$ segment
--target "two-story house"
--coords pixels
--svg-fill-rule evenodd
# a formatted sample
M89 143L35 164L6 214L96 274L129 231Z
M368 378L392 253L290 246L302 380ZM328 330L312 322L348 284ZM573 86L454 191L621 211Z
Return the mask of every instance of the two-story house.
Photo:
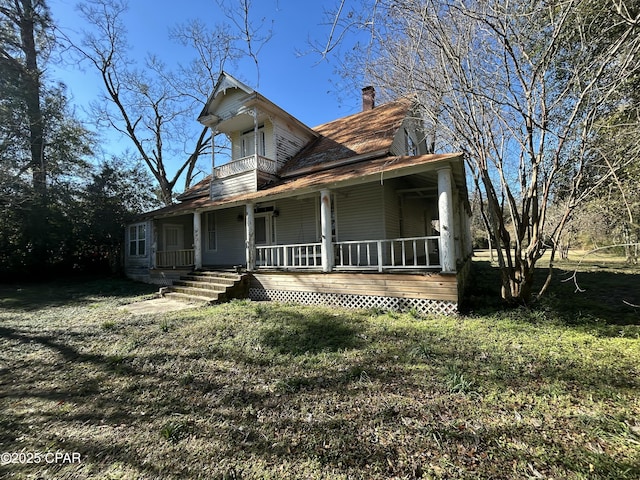
M250 299L332 304L366 308L415 309L421 312L456 312L471 254L470 215L462 154L427 154L417 103L406 97L376 107L373 87L363 89L363 111L311 128L229 74L223 73L198 120L216 134L229 137L232 159L221 166L212 158L212 174L182 194L177 204L150 212L127 229L126 270L131 278L172 286L175 294L193 298L217 298L206 293L207 284L217 284L216 277L242 275L248 284Z

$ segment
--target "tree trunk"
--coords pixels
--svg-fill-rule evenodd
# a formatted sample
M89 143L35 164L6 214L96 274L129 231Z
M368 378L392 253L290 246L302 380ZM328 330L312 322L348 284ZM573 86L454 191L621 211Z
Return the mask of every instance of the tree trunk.
M31 165L34 190L41 207L47 207L47 170L44 147L44 132L43 117L40 103L41 95L41 85L40 80L41 74L38 68L35 35L36 14L34 9L32 0L22 0L23 11L20 20L20 30L22 49L25 55L25 65L23 82L25 103L27 107L27 113L29 122L30 136Z
M35 35L38 14L35 10L33 0L20 0L22 10L17 17L21 44L21 49L24 54L24 63L21 69L21 88L26 107L29 126L30 156L30 166L32 173L32 183L34 195L30 211L26 220L27 230L31 245L31 260L36 267L42 269L49 261L48 240L50 232L49 225L49 213L47 193L47 167L45 155L44 132L44 121L41 106L41 73L38 68L38 53ZM20 9L16 1L16 10Z

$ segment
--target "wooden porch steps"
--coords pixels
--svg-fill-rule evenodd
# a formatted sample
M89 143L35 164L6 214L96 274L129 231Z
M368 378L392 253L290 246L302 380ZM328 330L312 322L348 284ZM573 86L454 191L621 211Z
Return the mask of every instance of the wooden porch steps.
M167 287L163 294L164 297L194 303L217 303L227 301L233 298L244 298L248 296L249 279L246 274L240 274L223 271L194 271L187 275L181 276L179 280L174 280L171 285Z

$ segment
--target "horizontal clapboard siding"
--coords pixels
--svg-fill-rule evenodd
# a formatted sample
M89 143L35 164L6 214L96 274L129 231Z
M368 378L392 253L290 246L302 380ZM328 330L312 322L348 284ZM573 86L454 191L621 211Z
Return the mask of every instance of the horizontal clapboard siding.
M375 273L367 274L334 273L326 274L303 272L298 273L262 272L251 274L251 288L268 290L329 293L405 298L440 300L458 302L458 283L456 275L450 274L434 274L430 275L410 274L379 274Z
M257 175L255 170L216 180L211 184L211 197L212 199L230 196L257 191Z
M202 237L203 254L202 259L204 265L238 265L246 263L245 244L245 233L244 208L230 208L232 209L219 210L215 212L217 247L216 251L207 250L208 244L208 229L209 229L207 212L203 212Z
M384 188L384 209L386 238L398 238L402 237L400 226L401 222L400 217L400 204L399 197L396 190L397 180L395 179L389 181L385 181Z
M275 150L276 156L274 157L278 163L282 164L295 155L311 140L311 136L307 134L305 135L294 129L289 125L281 121L277 121L274 125L274 134L276 145L276 149Z
M157 232L157 251L166 251L168 246L164 245L165 240L164 235L164 225L170 225L178 227L182 229L182 233L181 237L182 243L177 246L177 249L187 249L192 248L193 242L193 214L190 214L173 217L165 218L157 220L156 226Z
M317 203L315 198L309 197L307 198L298 200L294 199L284 199L277 202L276 207L279 211L279 215L276 219L276 240L278 244L291 244L310 243L319 241L318 234L316 209L317 211Z
M385 238L384 223L384 187L378 183L360 185L338 190L335 197L337 216L337 231L338 241L363 240Z
M248 98L248 94L238 89L229 89L217 105L215 113L217 117L224 121L232 117L236 116L244 101Z

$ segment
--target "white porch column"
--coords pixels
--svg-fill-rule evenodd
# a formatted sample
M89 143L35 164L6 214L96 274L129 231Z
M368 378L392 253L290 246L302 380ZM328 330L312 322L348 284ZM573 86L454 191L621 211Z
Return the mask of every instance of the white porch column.
M151 268L153 269L157 268L157 261L158 239L158 234L157 221L153 220L148 223L151 229L150 235L152 240L150 252L150 260Z
M201 212L194 211L193 221L194 261L194 268L197 270L202 269L202 229Z
M254 208L254 204L250 203L246 205L245 222L246 220L246 265L247 271L251 271L255 270L255 256L256 252L255 245L255 227Z
M215 171L216 167L215 160L215 138L217 134L217 130L213 128L211 128L211 147L212 151L211 156L211 180L212 182L215 178Z
M333 252L332 237L331 214L331 194L330 190L324 189L320 193L321 235L321 250L322 272L331 272L333 268Z
M438 203L440 230L440 258L443 272L455 272L456 268L454 231L453 230L454 226L452 192L451 168L448 166L438 169Z

